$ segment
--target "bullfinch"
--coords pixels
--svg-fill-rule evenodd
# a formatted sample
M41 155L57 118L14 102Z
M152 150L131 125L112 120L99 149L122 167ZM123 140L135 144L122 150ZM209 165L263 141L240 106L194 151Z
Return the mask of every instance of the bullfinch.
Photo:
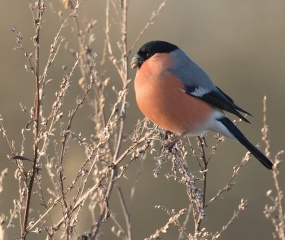
M248 123L250 122L240 113L251 115L249 113L236 105L232 99L213 83L209 76L194 62L190 59L186 53L177 46L171 43L164 41L151 41L146 43L141 47L132 60L131 65L133 69L137 68L135 80L135 91L137 104L142 113L150 120L164 129L180 135L176 139L181 139L184 135L197 136L202 136L209 130L219 133L228 138L238 141L245 147L268 169L272 169L273 165L271 161L246 138L243 134L230 119L226 117L224 110L231 113Z

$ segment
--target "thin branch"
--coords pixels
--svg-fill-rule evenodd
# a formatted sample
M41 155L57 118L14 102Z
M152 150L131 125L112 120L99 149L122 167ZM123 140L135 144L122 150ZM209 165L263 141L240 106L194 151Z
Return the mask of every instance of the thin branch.
M135 150L137 146L148 139L154 134L155 130L148 132L145 136L141 138L130 146L129 148L122 153L118 159L114 162L112 166L108 166L103 169L101 175L102 176L98 183L84 193L77 201L71 211L71 212L75 211L78 207L84 203L88 197L92 195L100 186L102 181L106 179L109 174L110 170L115 167L123 161L127 155L128 155ZM31 230L40 222L41 222L44 217L53 209L62 198L62 196L56 199L53 204L36 222L30 226L29 227L28 229ZM65 218L64 217L55 225L55 229L59 227L63 222Z
M131 47L130 46L129 52L133 52L132 51L141 37L151 24L153 24L153 22L158 16L162 10L166 3L166 0L162 2L159 6L157 10L153 11L153 12L150 18L146 24L138 35Z
M233 215L229 221L225 224L219 232L215 233L213 237L212 236L212 240L214 240L218 239L225 230L238 218L240 213L247 209L248 206L247 201L248 200L241 199L241 201L239 205L237 210L235 210Z
M199 232L201 231L201 226L202 220L206 219L205 206L206 201L207 185L207 181L208 163L204 147L204 139L203 139L200 137L198 137L198 143L200 150L202 160L203 164L201 169L200 170L200 171L203 175L203 186L202 207L203 208L199 209L199 213L197 221L195 221L195 235Z
M40 82L40 73L39 75L40 67L40 33L42 21L42 17L45 9L45 2L40 0L36 1L37 13L36 18L33 14L34 25L36 33L33 39L35 48L35 77L36 93L34 103L34 150L34 157L33 164L32 173L27 191L25 211L24 214L21 232L21 239L24 240L26 239L28 222L30 209L31 199L33 187L35 177L37 173L38 151L38 147L39 141L38 137L39 133L40 121L39 115L40 109L40 90L39 86Z
M120 185L119 181L117 181L117 190L119 197L120 201L124 216L126 224L127 230L127 239L130 240L132 239L131 225L130 218L130 214L128 210L127 205L125 201L121 186Z

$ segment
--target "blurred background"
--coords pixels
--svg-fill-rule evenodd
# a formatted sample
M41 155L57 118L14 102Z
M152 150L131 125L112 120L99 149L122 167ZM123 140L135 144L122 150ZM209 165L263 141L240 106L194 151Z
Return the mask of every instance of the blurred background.
M169 41L179 46L211 76L212 80L240 106L252 114L251 124L240 123L239 127L254 144L260 143L264 152L264 144L261 139L262 116L263 96L267 96L267 119L269 126L272 158L279 151L285 148L284 144L285 98L284 94L285 86L285 2L280 0L273 1L261 0L240 1L208 0L203 1L187 0L174 1L168 0L158 16L142 36L131 55L146 41L159 39ZM33 23L27 1L12 0L1 2L1 20L0 24L1 38L0 50L2 60L0 66L1 77L0 98L0 113L10 140L15 140L16 148L20 146L22 139L21 132L28 120L28 116L22 113L20 103L29 108L33 105L34 93L34 78L25 69L26 60L20 50L12 50L17 47L15 35L10 30L14 24L22 34L26 51L32 51ZM208 219L203 223L208 231L216 232L230 219L241 198L247 199L250 205L219 239L272 239L273 226L263 213L265 204L270 203L265 193L273 187L272 174L253 158L239 174L234 190L224 194L224 199L217 201L207 209ZM156 164L152 155L148 155L147 159L142 163L138 161L129 168L121 182L126 195L130 195L135 182L136 188L132 201L127 200L131 214L133 239L145 239L166 223L168 217L165 212L155 209L153 205L161 205L177 211L188 207L189 201L183 186L175 182L166 180L162 173L170 171L171 164L164 164L160 177L155 179L152 172ZM237 143L228 140L220 146L215 157L210 164L208 188L208 199L227 183L232 173L233 166L239 163L247 151ZM5 139L0 137L0 171L8 167L8 175L3 184L4 190L0 195L0 212L8 215L13 205L12 201L19 196L17 182L13 176L17 166L6 158L10 153ZM143 1L133 0L129 2L128 42L130 47L141 30L162 1L145 0ZM81 19L94 19L98 21L95 30L95 41L93 47L100 62L105 36L104 30L105 22L105 1L83 0L80 6L79 12ZM42 64L44 66L51 43L60 26L57 16L60 9L67 16L61 3L57 1L50 1L53 7L48 9L44 16L46 20L41 38ZM74 128L89 137L94 128L90 119L91 109L86 105L81 111L81 116ZM143 118L136 105L133 91L130 90L126 132L131 131L139 118ZM73 61L65 51L61 50L59 57L49 77L55 79L62 74L62 65L71 65ZM65 173L81 165L85 154L75 148L70 153L70 166L66 168ZM90 225L90 218L81 218L77 229L79 233L87 230ZM68 26L63 32L70 44L76 43L76 35ZM109 220L104 227L105 231L101 239L116 239L109 229L113 223ZM116 17L111 25L111 34L114 38L114 44L121 39L116 26ZM176 239L178 229L172 228L167 234L162 235L163 239ZM110 201L119 219L121 214L115 194ZM70 91L70 100L83 93L78 85ZM117 86L116 77L112 78L114 70L110 63L110 68L104 69L111 78L112 84ZM280 176L282 189L284 189L285 166L281 165ZM19 235L18 228L10 230L9 234L13 240ZM58 84L51 85L49 95L54 98L53 90ZM130 78L134 78L136 72L129 68ZM207 141L212 142L213 134L209 132ZM69 109L75 106L74 99ZM75 73L74 81L79 81ZM42 239L37 234L34 239ZM189 156L189 162L195 159ZM33 239L31 234L28 239Z

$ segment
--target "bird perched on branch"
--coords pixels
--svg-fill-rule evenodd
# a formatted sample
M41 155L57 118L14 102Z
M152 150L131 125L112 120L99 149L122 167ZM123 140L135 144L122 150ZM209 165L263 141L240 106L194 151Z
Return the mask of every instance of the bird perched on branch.
M233 100L214 84L208 75L194 62L188 57L186 53L177 46L168 42L162 41L151 41L144 44L139 50L132 60L131 68L138 68L135 79L135 91L137 104L144 115L153 122L163 128L179 135L174 141L172 146L185 135L196 136L202 136L209 130L219 133L228 138L238 141L245 147L268 169L272 169L273 165L271 161L246 138L243 134L225 114L224 110L231 113L248 123L250 122L240 113L251 115L249 113L236 105Z

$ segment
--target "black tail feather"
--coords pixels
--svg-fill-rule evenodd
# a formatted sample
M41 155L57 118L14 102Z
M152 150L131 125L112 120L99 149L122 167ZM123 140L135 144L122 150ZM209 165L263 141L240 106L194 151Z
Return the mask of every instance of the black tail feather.
M253 156L254 156L267 168L272 170L273 166L272 162L259 150L250 142L247 139L243 134L228 118L224 117L218 120L234 135L234 136L239 142L251 152Z

